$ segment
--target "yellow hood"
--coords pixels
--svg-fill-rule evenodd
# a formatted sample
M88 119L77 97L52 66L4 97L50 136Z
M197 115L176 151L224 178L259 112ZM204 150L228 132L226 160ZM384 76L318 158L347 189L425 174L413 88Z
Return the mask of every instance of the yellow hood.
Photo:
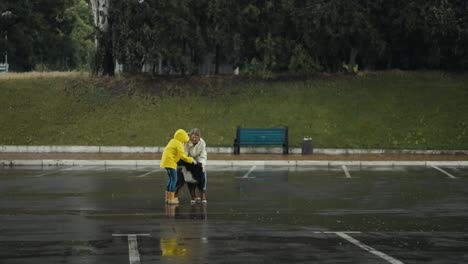
M178 129L174 134L174 138L169 141L164 150L162 155L160 167L163 168L170 168L177 169L177 162L181 159L188 163L193 163L193 157L188 157L184 151L183 144L189 141L189 137L186 131L182 129Z
M174 135L174 139L175 139L183 143L185 143L189 141L189 137L187 132L186 131L182 129L178 129L175 133Z

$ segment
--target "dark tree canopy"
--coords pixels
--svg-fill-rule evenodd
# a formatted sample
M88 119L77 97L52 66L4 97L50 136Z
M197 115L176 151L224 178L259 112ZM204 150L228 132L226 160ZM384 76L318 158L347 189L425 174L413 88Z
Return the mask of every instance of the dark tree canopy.
M93 29L91 25L91 15L85 1L79 0L51 1L45 0L1 0L0 5L0 14L10 10L14 17L8 21L1 20L0 29L1 34L0 51L4 52L7 44L3 36L6 32L8 35L8 54L11 71L27 71L36 69L65 70L88 68L93 52Z
M468 0L412 0L408 1L330 0L196 0L106 0L109 8L108 19L112 22L109 33L103 34L93 22L92 1L78 0L51 1L41 0L2 0L0 4L0 13L11 10L13 18L2 18L0 26L2 34L8 33L8 50L11 69L20 71L41 68L64 70L84 68L105 63L101 69L112 68L115 60L123 64L125 71L138 72L146 65L154 73L195 74L203 73L202 68L208 64L213 65L215 74L219 72L223 65L229 65L233 68L239 67L243 73L266 75L279 72L284 73L305 74L318 71L351 71L356 64L361 69L378 70L396 68L412 70L422 69L463 70L468 69ZM95 51L94 38L104 45L104 50ZM6 42L2 36L0 43L0 50L5 50ZM107 62L99 62L105 55Z

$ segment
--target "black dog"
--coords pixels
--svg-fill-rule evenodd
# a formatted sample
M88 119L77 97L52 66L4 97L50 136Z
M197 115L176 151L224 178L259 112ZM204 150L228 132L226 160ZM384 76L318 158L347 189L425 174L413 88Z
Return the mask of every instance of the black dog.
M194 164L186 162L182 160L178 162L177 177L177 182L175 196L178 197L178 193L179 191L183 186L186 182L182 171L182 167L185 167L192 175L196 183L193 183L187 182L187 185L191 196L191 200L194 200L196 196L195 190L198 188L200 192L203 192L204 182L204 175L203 168L201 163Z

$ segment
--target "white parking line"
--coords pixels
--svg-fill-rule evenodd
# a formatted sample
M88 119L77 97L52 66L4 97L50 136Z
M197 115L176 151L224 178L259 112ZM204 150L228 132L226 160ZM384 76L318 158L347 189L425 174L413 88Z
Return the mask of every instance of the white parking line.
M140 264L140 255L138 249L137 237L134 235L130 235L132 236L128 236L129 250L129 263L132 264Z
M236 178L240 178L244 179L251 178L256 178L254 177L248 177L253 171L256 167L255 165L250 168L250 169L244 176L240 177L234 177Z
M390 256L367 245L362 243L359 241L350 236L343 232L333 232L337 235L351 243L375 255L393 264L404 264L401 261Z
M360 234L363 232L357 231L316 231L313 233L320 233L331 234L329 233L334 234L339 233L354 234Z
M128 236L126 237L131 236L150 236L150 234L113 234L111 235L117 237L124 236Z
M38 178L44 176L53 174L63 171L69 170L73 168L82 167L82 165L78 166L74 166L59 170L58 170L51 172L41 174L33 176L32 177Z
M437 170L443 173L453 179L457 178L456 177L445 171L437 166L433 165L430 166Z
M138 249L137 236L149 236L149 234L114 234L111 236L126 236L128 237L129 255L129 263L132 264L140 264L140 255Z
M346 166L344 165L342 165L342 168L346 176L346 178L351 178L351 176Z
M137 176L139 178L146 177L146 176L151 174L160 170L161 169L158 169L151 171L141 175Z

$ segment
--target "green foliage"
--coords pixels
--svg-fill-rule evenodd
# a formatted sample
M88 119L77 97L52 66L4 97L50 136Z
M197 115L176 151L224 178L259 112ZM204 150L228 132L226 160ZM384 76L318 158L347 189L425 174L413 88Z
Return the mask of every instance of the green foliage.
M35 69L37 65L45 66L51 70L68 70L80 68L87 68L93 48L92 39L91 15L87 6L84 0L50 1L43 0L33 1L20 1L6 0L1 2L0 7L0 14L5 10L10 10L14 16L14 22L5 27L2 25L1 32L8 31L8 51L10 67L12 71L25 71ZM5 47L0 47L3 51Z
M243 73L250 75L260 76L263 78L267 79L273 77L273 73L272 72L268 67L269 65L263 61L259 61L255 58L252 59L252 60L244 65Z
M315 73L320 72L322 69L319 63L311 57L307 51L300 45L297 45L294 49L291 58L289 66L289 70L294 73L302 74Z
M352 65L359 64L361 69L385 69L389 68L467 70L468 63L468 1L456 0L369 1L359 0L310 0L274 0L258 1L200 0L196 1L182 0L167 1L157 0L112 0L110 14L112 25L112 40L108 46L127 72L140 72L143 65L150 65L156 74L160 62L165 74L191 75L199 73L200 68L215 65L216 71L223 65L240 66L242 72L269 78L274 75L290 72L303 74L316 71L340 72L343 64ZM44 0L28 1L5 0L0 2L0 12L11 11L15 19L0 19L0 31L9 35L8 48L4 38L0 38L0 51L8 49L12 70L32 70L38 64L46 65L50 70L88 69L93 60L105 56L99 52L95 58L94 43L95 29L92 22L91 10L84 0L48 1Z
M40 72L49 72L50 70L48 66L44 64L37 64L36 63L35 68L34 70Z
M73 25L70 35L70 39L73 50L73 59L75 63L75 69L90 71L94 56L94 45L92 36L93 36L94 29L92 25L92 18L87 4L85 0L75 1L75 4L64 11L64 19Z

